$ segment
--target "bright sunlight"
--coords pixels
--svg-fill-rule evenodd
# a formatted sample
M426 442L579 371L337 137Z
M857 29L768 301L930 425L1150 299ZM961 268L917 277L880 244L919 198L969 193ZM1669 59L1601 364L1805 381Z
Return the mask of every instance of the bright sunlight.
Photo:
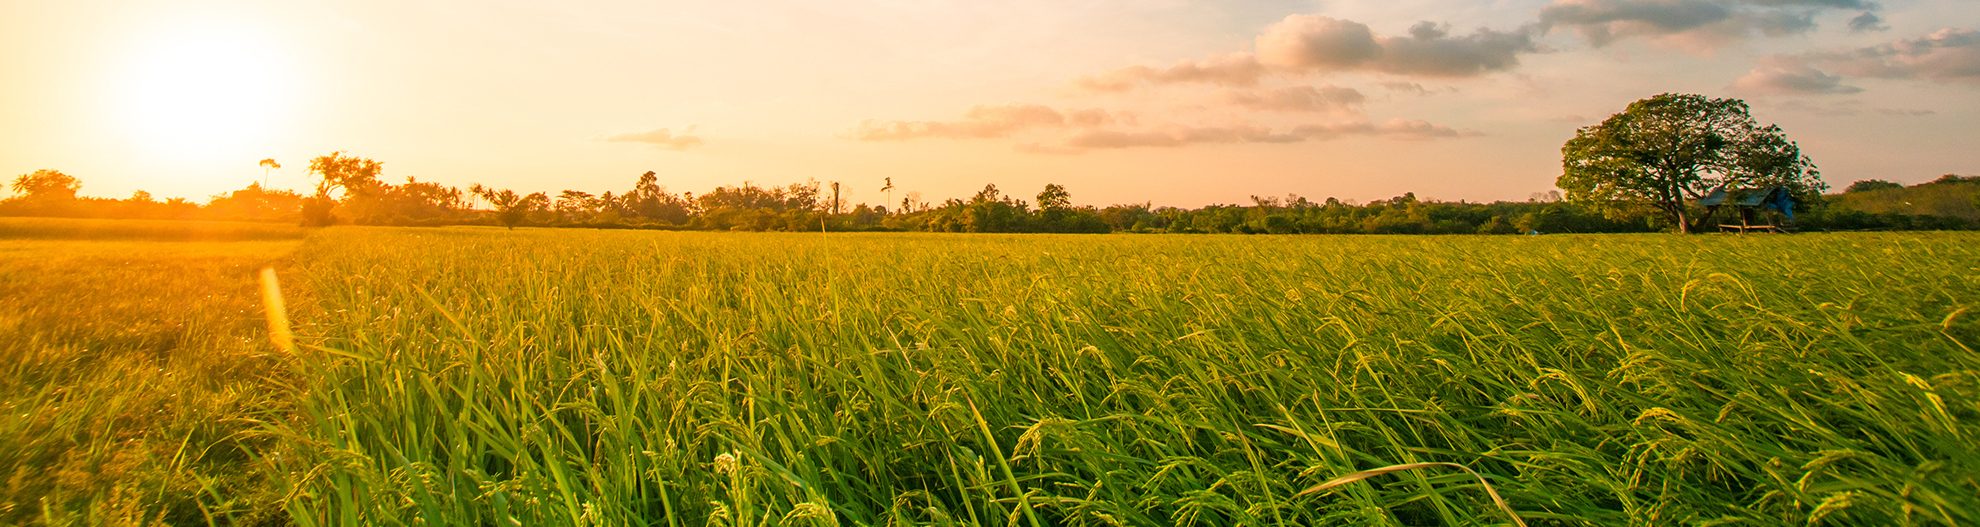
M181 23L132 40L129 58L115 77L121 98L115 117L133 144L158 157L189 163L203 163L235 158L252 159L294 105L294 67L285 62L276 44L253 29L218 23Z

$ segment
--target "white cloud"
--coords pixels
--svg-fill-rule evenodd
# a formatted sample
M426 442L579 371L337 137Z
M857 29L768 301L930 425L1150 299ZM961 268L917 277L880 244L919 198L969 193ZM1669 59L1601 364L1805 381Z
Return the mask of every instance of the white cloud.
M683 150L702 145L703 141L700 137L692 134L692 126L679 133L675 133L666 128L661 128L646 132L621 134L609 137L607 141L640 143L652 145L663 149L674 150Z

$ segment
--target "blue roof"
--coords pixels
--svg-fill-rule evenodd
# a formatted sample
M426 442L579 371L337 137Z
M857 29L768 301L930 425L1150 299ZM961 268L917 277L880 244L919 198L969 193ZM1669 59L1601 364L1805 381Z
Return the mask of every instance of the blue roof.
M1698 200L1698 204L1704 206L1716 206L1724 204L1730 204L1736 207L1747 208L1760 207L1781 210L1791 209L1793 205L1792 194L1782 187L1769 187L1765 188L1727 190L1722 188Z
M1783 187L1726 190L1722 188L1698 200L1700 206L1712 207L1730 203L1735 207L1744 209L1749 208L1770 209L1784 214L1789 221L1793 221L1795 201L1790 191Z

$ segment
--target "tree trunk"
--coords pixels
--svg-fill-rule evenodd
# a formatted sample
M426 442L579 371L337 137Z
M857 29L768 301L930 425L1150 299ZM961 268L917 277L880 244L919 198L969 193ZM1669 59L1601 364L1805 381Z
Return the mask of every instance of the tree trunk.
M1695 224L1692 229L1694 231L1703 231L1708 227L1711 221L1715 216L1716 211L1718 207L1707 207L1704 215L1696 220Z
M1681 234L1690 234L1692 230L1684 212L1682 206L1680 206L1675 210L1677 226Z

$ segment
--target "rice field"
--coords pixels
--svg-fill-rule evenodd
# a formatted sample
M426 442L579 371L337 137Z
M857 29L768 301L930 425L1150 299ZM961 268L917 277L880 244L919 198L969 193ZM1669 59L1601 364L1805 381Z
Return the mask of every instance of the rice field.
M1980 235L1945 233L1742 236L1335 237L1110 235L750 234L463 228L330 228L297 240L190 241L0 239L0 301L12 306L0 326L7 369L0 394L0 475L12 474L0 519L17 523L226 523L494 525L1970 525L1980 514ZM278 351L262 330L255 273L266 264L279 275L297 347ZM150 416L130 417L146 390L115 387L170 386L183 396ZM156 482L50 477L53 466L95 476L123 462ZM150 315L208 322L129 329L121 324ZM122 344L121 330L177 339Z
M259 225L0 219L0 525L84 525L205 524L208 519L250 523L280 517L260 458L277 444L261 430L285 413L294 395L269 388L270 373L287 369L259 333L263 317L252 274L259 268L279 265L302 244L299 229L285 241ZM207 241L139 241L133 238L156 235L166 239Z

